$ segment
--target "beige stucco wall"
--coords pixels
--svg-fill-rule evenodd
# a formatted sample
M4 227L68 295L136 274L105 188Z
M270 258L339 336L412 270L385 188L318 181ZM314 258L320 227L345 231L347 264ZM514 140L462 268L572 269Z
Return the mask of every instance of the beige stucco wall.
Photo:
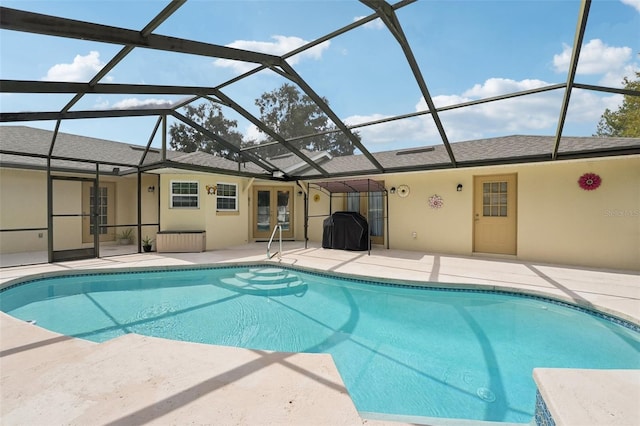
M46 173L42 171L4 168L0 168L0 229L35 228L47 228L47 194ZM115 224L135 225L137 221L137 179L134 175L121 178L103 176L102 182L116 182L116 197L114 202L116 211ZM0 253L12 253L47 250L47 230L37 231L3 232L0 236ZM54 214L78 214L83 211L82 200L82 183L78 181L55 180L53 188L55 194L53 208ZM54 250L76 249L82 247L82 219L78 217L55 217L54 222ZM157 185L157 177L153 175L143 175L142 212L143 223L157 223L158 214L157 189L153 194L146 191L147 186ZM149 226L143 229L143 236L149 234L153 239L157 227Z
M39 228L47 228L46 173L14 169L0 168L0 229ZM31 250L44 252L47 248L47 231L39 231L1 232L0 237L0 253L26 252Z
M453 170L385 176L385 183L387 188L409 185L409 195L403 198L397 194L389 194L389 243L391 248L460 254L470 254L472 249L472 190L473 178L469 170ZM443 198L444 206L438 210L429 207L427 201L429 197L436 194ZM456 187L460 182L463 186L463 192L457 192Z
M325 192L320 190L315 187L311 186L308 192L309 213L308 226L308 237L310 241L318 242L322 242L323 221L329 213L330 209L330 196ZM343 204L342 200L338 201L335 199L331 201L331 211L343 210ZM300 215L300 221L304 221L304 214ZM302 240L305 238L303 233L300 238Z
M633 269L640 270L640 157L631 158L557 163L523 168L519 176L518 256L523 259L599 267ZM578 178L586 172L597 173L602 179L602 185L596 190L586 191L580 188L577 183Z
M131 175L117 180L115 193L116 225L124 225L126 226L116 228L115 231L116 235L129 228L134 229L134 234L133 243L137 242L137 232L133 225L137 224L137 187L136 185L137 179L135 175ZM112 180L108 178L104 180Z
M593 267L640 270L640 156L628 157L461 169L384 175L386 189L404 184L410 187L410 194L403 199L397 194L389 194L389 242L391 248L468 256L473 254L473 176L516 173L518 181L517 246L516 259ZM593 191L582 190L577 183L580 176L587 172L598 173L602 179L601 187ZM319 202L311 201L310 214L326 214L328 210L328 197L322 196ZM320 243L322 236L321 219L310 219L310 239ZM428 196L439 194L444 199L444 207L434 210L427 205ZM463 185L461 193L455 190L459 183Z
M370 177L375 180L384 180L387 189L401 185L408 185L410 189L409 195L403 198L395 194L389 194L389 232L386 234L390 247L396 249L466 254L470 253L472 241L469 239L472 223L466 219L472 214L472 198L463 192L456 192L456 185L461 182L467 191L471 189L472 179L468 170L442 172L390 174ZM309 219L309 235L311 241L322 242L322 223L330 211L330 200L326 192L312 189L310 195L310 216L317 216ZM426 198L436 193L445 199L445 208L438 210L429 209ZM341 194L336 194L331 201L331 211L335 212L345 208L345 200ZM319 200L314 199L315 194L320 194Z
M82 183L78 181L57 180L53 182L53 190L55 195L53 198L53 215L76 215L82 213ZM55 251L74 249L82 247L82 217L54 217L53 224L53 247Z
M159 179L157 175L149 174L142 174L141 191L141 199L142 207L141 216L143 224L149 224L158 223L159 213L159 204L158 199L160 191ZM141 232L142 238L147 237L155 240L156 231L160 230L158 226L143 226ZM147 188L153 186L153 192L149 192ZM135 218L133 223L137 222L137 218ZM135 195L133 199L135 202Z
M248 206L250 190L249 185L250 179L236 177L210 174L166 174L161 176L161 196L160 200L161 220L161 231L206 230L207 250L213 250L235 245L239 245L248 242L249 210ZM199 208L171 208L170 201L170 189L171 181L197 181L199 185ZM216 196L206 194L206 185L215 186L219 183L238 184L238 212L216 212Z
M47 228L47 181L45 172L2 168L0 172L0 229L29 228ZM47 230L37 231L3 232L0 238L0 253L10 253L34 251L46 251L48 242ZM57 195L54 199L53 208L54 214L77 214L82 211L81 196L81 183L73 181L55 181L53 188ZM82 247L81 218L77 217L56 217L54 221L54 250L63 250Z
M137 175L134 174L120 178L111 178L105 177L104 181L114 181L116 184L116 198L115 202L116 214L116 224L125 226L119 226L115 232L121 232L128 228L133 228L134 232L134 242L137 243L137 230L136 228L138 220L137 206ZM152 224L158 222L158 212L159 208L158 197L159 192L157 175L149 174L143 174L141 182L141 219L143 224ZM147 237L154 239L159 226L142 226L141 234L142 238ZM148 188L153 186L154 191L149 193Z
M410 188L410 195L402 199L398 194L389 194L390 229L387 235L391 248L468 256L473 254L473 176L516 173L518 182L517 259L535 262L545 262L594 267L640 270L640 155L626 157L473 168L385 175L386 188L407 184ZM209 174L162 174L159 190L155 175L145 175L143 183L143 222L156 222L160 195L161 230L189 230L202 229L207 231L207 249L212 250L252 242L252 187L256 185L279 185L271 181ZM0 224L1 229L46 227L46 176L43 172L1 169ZM200 209L172 209L169 205L169 185L171 180L194 180L200 183ZM136 178L119 179L117 190L117 223L136 223ZM46 249L46 230L40 239L37 232L3 233L0 243L1 253ZM205 186L221 182L239 184L239 212L215 212L216 196L206 195ZM329 197L323 193L316 202L314 189L309 194L309 239L321 243L323 218L329 213ZM56 213L81 211L78 182L57 182ZM71 219L56 219L55 249L78 248L80 239L79 225ZM280 184L293 188L295 239L302 240L304 236L304 198L297 195L299 188L294 182ZM594 191L584 191L577 184L578 177L587 172L598 173L602 179L602 186ZM438 193L445 201L442 209L429 209L427 198ZM342 201L334 199L333 211L343 209ZM154 237L155 229L147 226L142 233ZM146 192L146 187L156 185L155 193ZM464 185L461 192L455 191L458 184Z
M253 202L252 198L254 186L280 186L292 188L294 212L293 224L295 239L303 239L304 197L298 194L299 188L294 182L280 183L272 181L212 174L165 174L161 176L161 199L160 203L161 217L161 230L166 231L195 230L205 230L207 238L207 250L213 250L247 243L253 241L252 229L253 211ZM169 191L171 181L195 181L199 183L200 204L199 208L171 208L170 204ZM219 183L237 184L239 193L238 202L238 212L216 212L216 195L206 195L206 185L215 186Z

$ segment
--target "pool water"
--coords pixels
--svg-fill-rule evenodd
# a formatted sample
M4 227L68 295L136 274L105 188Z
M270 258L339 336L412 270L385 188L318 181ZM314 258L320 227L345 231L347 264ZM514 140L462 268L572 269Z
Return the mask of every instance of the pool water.
M82 275L43 279L12 287L0 293L0 309L19 319L37 321L37 325L60 333L101 343L130 332L170 339L275 351L330 353L359 412L525 423L531 422L534 412L536 388L531 374L534 367L614 369L640 369L640 333L588 312L537 298L491 292L417 288L383 285L285 269L227 267L223 268Z

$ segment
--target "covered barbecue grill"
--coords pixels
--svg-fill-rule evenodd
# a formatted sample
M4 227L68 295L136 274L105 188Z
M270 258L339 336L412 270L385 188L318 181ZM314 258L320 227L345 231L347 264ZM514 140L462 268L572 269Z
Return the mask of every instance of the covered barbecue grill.
M322 248L363 251L361 250L368 250L369 246L369 229L367 219L358 212L342 211L333 213L323 221L323 229Z
M369 254L373 244L383 244L389 249L388 200L384 182L370 179L354 179L350 180L333 180L321 182L310 182L304 192L305 210L304 228L305 232L305 247L307 249L309 218L324 218L322 222L322 247L327 248L349 250L368 250ZM314 201L319 201L321 194L326 194L329 198L329 213L309 216L309 203L312 194ZM368 206L365 211L358 212L358 201L361 195L367 198L362 205ZM339 198L339 212L333 212L333 198ZM354 198L356 206L349 206Z

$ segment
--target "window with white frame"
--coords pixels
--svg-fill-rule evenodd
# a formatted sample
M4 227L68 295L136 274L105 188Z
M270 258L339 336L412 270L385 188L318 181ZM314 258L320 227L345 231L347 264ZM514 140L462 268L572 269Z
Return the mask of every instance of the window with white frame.
M199 208L199 186L197 181L171 181L171 190L170 194L171 204L171 208Z
M216 206L218 211L238 211L237 193L238 194L237 188L237 184L221 183L217 183L217 189L216 193L217 197L217 202Z

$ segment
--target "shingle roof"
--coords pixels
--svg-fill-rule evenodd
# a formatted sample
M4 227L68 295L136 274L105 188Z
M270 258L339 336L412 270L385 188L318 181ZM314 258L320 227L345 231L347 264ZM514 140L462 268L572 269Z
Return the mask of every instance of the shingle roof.
M57 136L52 155L58 157L100 162L115 165L136 167L142 157L145 147L107 140L81 136L60 132ZM22 126L0 126L0 145L3 150L46 156L50 147L53 135L52 131ZM10 163L44 167L47 161L43 158L19 156L4 154L0 158L1 163ZM59 168L74 168L84 170L95 169L94 165L63 160L56 160L52 165ZM160 151L154 148L148 152L144 164L150 164L161 160ZM173 152L167 152L168 158L176 154Z
M509 136L452 143L451 148L459 166L505 163L512 163L550 159L555 142L555 136L546 136L513 135ZM389 171L428 169L450 167L450 160L443 144L435 146L396 150L374 153L374 157ZM614 154L621 152L640 154L640 138L594 137L563 137L559 146L559 158L574 156L588 156L594 152ZM375 172L373 165L362 154L345 157L335 157L322 166L328 173L341 175L356 174L369 171ZM316 170L308 170L303 174L307 177L318 175Z
M284 172L288 174L300 174L300 171L311 168L310 165L293 153L287 153L289 154L280 155L269 159L270 162ZM321 151L313 152L305 149L301 149L300 152L314 162L319 165L323 166L326 161L332 157L327 151Z
M556 139L552 136L516 135L452 143L451 147L458 164L462 166L490 164L503 164L550 159ZM54 151L55 156L81 159L111 164L136 166L140 160L144 147L117 142L62 133L58 133ZM449 157L443 145L430 146L374 153L374 157L390 172L451 167ZM559 158L589 156L595 153L610 155L622 153L640 154L640 138L594 137L562 137L559 147ZM44 155L48 152L53 132L24 126L0 126L0 146L2 150ZM269 176L263 169L250 162L241 163L239 167L237 162L203 152L187 153L168 151L167 158L174 162L231 173L239 172ZM331 158L323 152L313 152L302 150L303 154L311 158L322 158L321 167L331 175L345 176L377 171L364 155L356 155ZM317 177L319 172L294 154L286 154L269 159L270 163L294 177ZM31 157L1 154L0 163L42 167L46 164L44 159ZM93 164L56 160L51 164L58 168L73 168L83 170L94 170ZM145 164L150 164L161 160L160 152L154 148L146 157Z
M175 152L171 160L173 162L212 168L222 170L222 171L237 172L238 170L249 173L265 173L267 172L251 162L240 163L240 170L238 162L230 160L226 158L199 151L188 153Z

